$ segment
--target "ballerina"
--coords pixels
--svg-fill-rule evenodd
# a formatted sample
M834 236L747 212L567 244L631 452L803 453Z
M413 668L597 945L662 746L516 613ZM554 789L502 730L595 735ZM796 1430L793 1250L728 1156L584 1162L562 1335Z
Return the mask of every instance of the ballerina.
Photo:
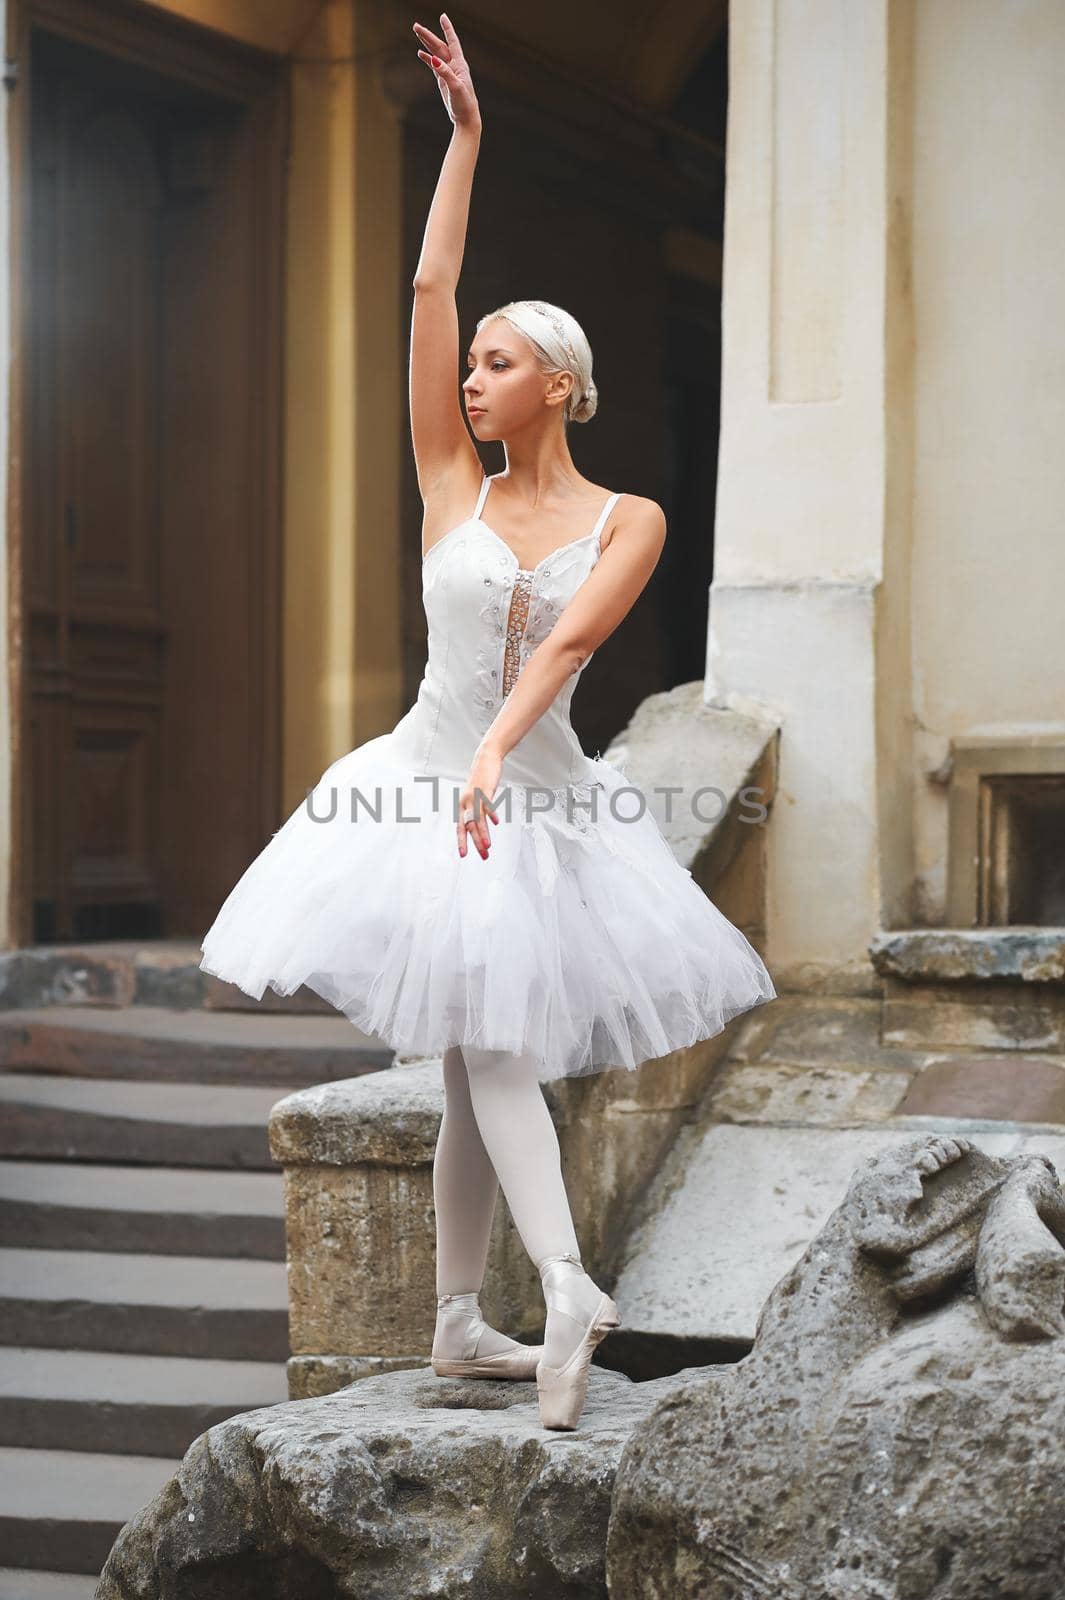
M465 356L461 400L454 384L460 356L456 294L482 125L470 70L450 18L441 14L442 37L414 22L419 58L434 75L452 125L414 279L409 420L422 502L422 590L428 625L428 659L415 702L393 729L335 760L235 885L203 942L201 966L256 996L308 986L402 1055L441 1058L445 1101L435 1157L437 1320L430 1362L439 1375L536 1380L542 1425L572 1430L585 1403L591 1355L619 1318L616 1304L583 1269L544 1081L640 1064L718 1034L733 1017L776 996L759 954L693 881L617 766L583 752L569 717L578 676L642 594L663 550L667 520L655 500L594 485L575 468L566 428L594 417L598 399L588 338L572 314L544 300L511 301L480 318ZM499 1188L544 1288L545 1343L531 1348L486 1325L478 1306ZM476 446L500 442L506 470L486 476Z

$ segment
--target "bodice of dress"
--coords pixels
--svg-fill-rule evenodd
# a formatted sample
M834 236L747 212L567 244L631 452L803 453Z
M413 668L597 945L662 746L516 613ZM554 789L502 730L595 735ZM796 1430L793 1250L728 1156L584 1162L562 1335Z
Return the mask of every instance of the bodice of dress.
M474 515L450 530L431 546L422 565L423 602L428 624L428 656L415 704L394 731L417 771L460 780L467 778L474 751L530 657L548 635L563 610L599 559L602 529L618 495L611 495L590 532L562 545L530 569L522 568L516 555L479 515L490 479L485 478ZM590 656L560 689L554 701L503 761L502 783L556 787L588 781L593 775L593 764L583 751L570 720L571 697Z

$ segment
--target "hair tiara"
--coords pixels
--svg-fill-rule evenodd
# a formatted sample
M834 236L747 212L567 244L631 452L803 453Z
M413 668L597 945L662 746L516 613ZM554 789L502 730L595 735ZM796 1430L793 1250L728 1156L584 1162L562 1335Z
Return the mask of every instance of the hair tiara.
M572 366L574 377L578 372L578 362L571 343L560 317L542 301L532 300L525 303L546 320L557 335Z

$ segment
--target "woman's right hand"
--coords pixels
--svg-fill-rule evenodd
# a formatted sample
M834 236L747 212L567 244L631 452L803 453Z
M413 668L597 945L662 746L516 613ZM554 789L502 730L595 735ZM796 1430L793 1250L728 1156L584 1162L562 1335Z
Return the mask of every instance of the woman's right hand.
M480 127L480 113L469 70L456 31L446 14L441 14L440 19L444 32L443 40L419 23L413 23L413 29L426 47L416 53L434 72L449 118L455 126Z

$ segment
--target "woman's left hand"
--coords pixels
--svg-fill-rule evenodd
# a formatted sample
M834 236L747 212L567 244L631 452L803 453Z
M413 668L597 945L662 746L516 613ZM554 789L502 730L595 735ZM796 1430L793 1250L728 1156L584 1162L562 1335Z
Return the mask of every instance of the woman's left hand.
M416 53L433 70L449 117L455 126L480 127L480 113L469 67L465 59L457 33L446 13L441 13L440 20L444 35L443 39L419 23L414 23L412 27L425 47Z
M468 780L461 794L457 832L459 856L464 858L467 853L467 832L472 834L477 849L483 860L487 859L490 843L489 831L485 819L487 815L498 826L499 818L493 803L502 770L502 757L490 747L480 747L475 755Z

